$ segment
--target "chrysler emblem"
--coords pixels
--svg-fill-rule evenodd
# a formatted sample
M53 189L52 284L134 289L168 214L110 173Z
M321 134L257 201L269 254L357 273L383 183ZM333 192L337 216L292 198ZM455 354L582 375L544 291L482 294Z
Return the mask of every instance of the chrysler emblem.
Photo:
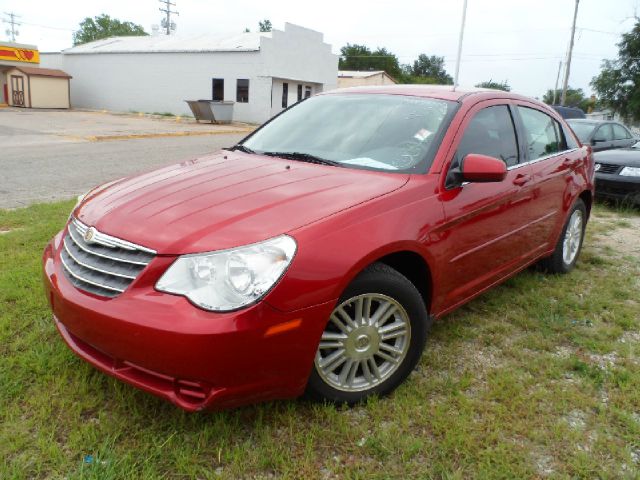
M97 232L95 228L93 227L89 227L91 228L88 228L83 237L85 241L86 242L90 243L93 239L95 236Z

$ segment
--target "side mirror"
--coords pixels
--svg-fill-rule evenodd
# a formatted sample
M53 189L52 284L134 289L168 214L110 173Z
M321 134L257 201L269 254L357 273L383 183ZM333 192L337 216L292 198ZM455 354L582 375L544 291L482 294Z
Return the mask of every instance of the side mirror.
M489 156L478 154L469 154L462 160L462 180L468 182L500 182L504 180L507 174L506 164L502 160Z

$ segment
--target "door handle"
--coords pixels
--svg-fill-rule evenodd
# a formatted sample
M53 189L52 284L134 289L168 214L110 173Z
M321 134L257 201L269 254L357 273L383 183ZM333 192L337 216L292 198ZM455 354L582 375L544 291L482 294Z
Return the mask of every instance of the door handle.
M513 184L518 186L522 186L529 182L531 180L531 176L527 174L518 174L513 181Z

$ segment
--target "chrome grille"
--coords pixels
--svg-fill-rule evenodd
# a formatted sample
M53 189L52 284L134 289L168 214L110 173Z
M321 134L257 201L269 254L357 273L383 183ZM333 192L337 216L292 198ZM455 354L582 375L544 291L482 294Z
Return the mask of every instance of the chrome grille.
M598 172L596 173L610 174L616 174L621 167L619 165L609 164L604 164L602 163L596 171Z
M63 247L60 257L66 277L77 288L100 296L115 297L124 292L156 255L156 251L105 234L87 226L74 218L69 224L67 233L63 240Z

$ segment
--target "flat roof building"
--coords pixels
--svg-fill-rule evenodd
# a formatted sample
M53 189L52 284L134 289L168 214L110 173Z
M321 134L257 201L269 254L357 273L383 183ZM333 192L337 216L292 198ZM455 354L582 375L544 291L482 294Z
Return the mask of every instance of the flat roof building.
M117 111L166 112L177 114L190 114L186 101L204 99L233 102L233 121L261 123L296 102L315 93L336 87L338 58L324 41L322 33L287 23L283 31L229 35L207 34L187 37L156 35L140 37L114 37L77 46L58 53L41 53L42 66L61 69L72 75L74 79L71 102L76 107Z
M357 86L369 86L390 85L397 84L396 80L384 71L339 71L337 80L338 84L338 88L345 88Z

